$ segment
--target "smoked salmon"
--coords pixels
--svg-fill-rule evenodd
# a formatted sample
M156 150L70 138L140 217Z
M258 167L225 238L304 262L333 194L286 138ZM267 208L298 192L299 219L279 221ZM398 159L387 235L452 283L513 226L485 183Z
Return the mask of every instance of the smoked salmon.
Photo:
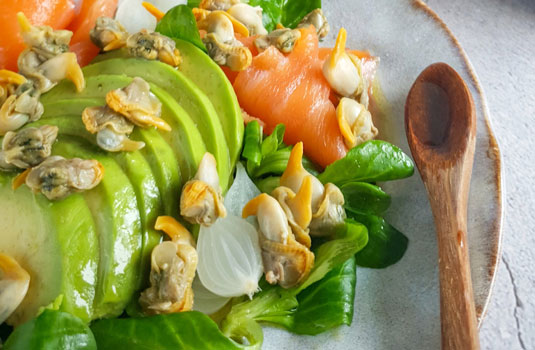
M317 35L313 27L299 29L302 37L297 42L292 52L285 55L272 46L261 53L253 52L253 60L251 66L236 75L233 85L241 107L250 115L260 119L266 123L266 132L270 133L277 124L281 123L285 124L286 129L284 141L289 144L294 144L303 140L305 154L320 166L324 167L345 155L347 150L336 119L335 106L331 100L331 87L323 75L322 68L325 57L320 58ZM251 47L252 39L242 40L246 46Z

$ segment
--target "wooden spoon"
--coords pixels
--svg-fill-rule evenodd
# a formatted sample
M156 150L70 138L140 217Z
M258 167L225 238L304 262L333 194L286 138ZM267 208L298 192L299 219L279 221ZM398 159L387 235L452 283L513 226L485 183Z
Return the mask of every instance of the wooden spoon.
M419 76L413 85L408 95L405 107L405 125L409 146L428 193L436 227L439 253L441 326L442 330L442 349L446 350L479 349L479 342L471 279L467 240L467 203L475 148L476 122L475 110L470 92L463 80L455 70L445 63L436 63L426 68Z

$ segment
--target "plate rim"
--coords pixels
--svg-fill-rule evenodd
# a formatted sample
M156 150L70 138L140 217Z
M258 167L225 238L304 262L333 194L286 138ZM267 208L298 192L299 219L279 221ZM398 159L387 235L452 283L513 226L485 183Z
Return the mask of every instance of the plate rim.
M488 108L487 100L474 68L468 56L458 40L451 30L442 19L431 7L421 0L411 0L412 5L415 9L423 12L428 15L430 19L434 20L449 38L458 52L463 63L463 68L465 69L473 84L480 100L484 119L489 138L489 144L487 152L492 154L492 159L494 164L497 202L495 218L492 228L491 228L493 235L497 237L493 243L491 255L491 262L488 266L488 275L490 278L490 285L486 299L482 309L476 309L480 328L486 315L495 284L497 272L502 253L503 227L503 223L505 212L503 201L505 190L503 160L498 141L493 130L490 112Z

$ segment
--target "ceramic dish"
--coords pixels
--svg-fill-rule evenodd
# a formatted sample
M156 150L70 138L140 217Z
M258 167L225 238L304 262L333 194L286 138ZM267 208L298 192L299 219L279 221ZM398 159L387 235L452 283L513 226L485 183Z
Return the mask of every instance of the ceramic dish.
M474 99L477 115L477 140L469 203L468 239L475 300L479 322L483 319L491 292L500 251L503 210L503 185L500 153L491 126L485 98L474 71L465 53L451 32L438 16L421 1L401 0L332 0L323 2L324 11L331 24L331 31L324 45L331 46L340 27L345 27L348 32L348 47L356 49L365 48L381 58L378 74L378 79L389 107L375 115L376 124L381 132L379 137L400 146L406 153L410 154L405 135L404 120L405 99L414 80L423 69L434 62L446 62L459 72L469 87ZM264 349L438 349L440 345L440 321L438 275L438 252L432 216L424 187L419 175L415 174L411 179L384 184L385 191L392 195L392 206L386 216L389 221L407 235L410 241L406 254L400 262L384 270L357 269L357 283L354 320L351 327L344 327L312 337L294 335L282 330L265 327Z

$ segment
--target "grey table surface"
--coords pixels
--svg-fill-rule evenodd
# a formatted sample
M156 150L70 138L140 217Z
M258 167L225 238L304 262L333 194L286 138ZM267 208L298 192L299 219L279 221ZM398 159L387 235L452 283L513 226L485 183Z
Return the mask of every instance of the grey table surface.
M535 100L535 0L426 0L427 4L442 18L457 37L470 59L477 73L487 99L493 127L502 153L505 181L504 216L502 256L498 269L496 281L487 315L480 330L481 349L535 349L535 212Z

